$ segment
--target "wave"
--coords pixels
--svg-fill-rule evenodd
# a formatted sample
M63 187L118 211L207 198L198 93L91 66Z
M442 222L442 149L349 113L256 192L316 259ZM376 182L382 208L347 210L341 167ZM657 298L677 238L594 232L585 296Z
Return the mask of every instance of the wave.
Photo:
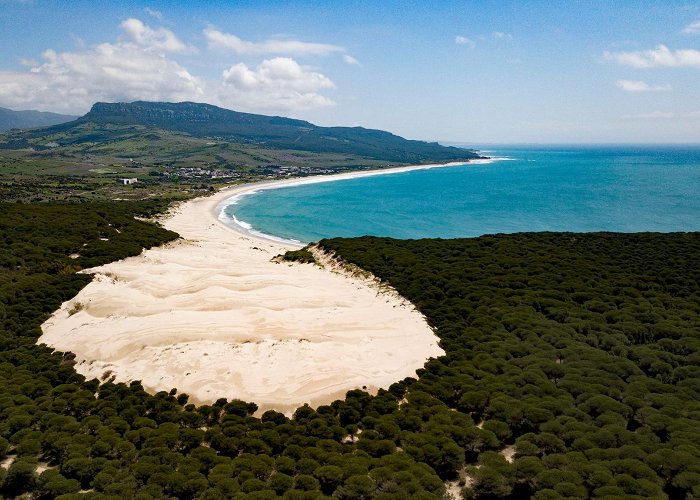
M254 189L239 193L227 199L217 207L218 215L218 220L233 229L244 234L274 241L278 243L289 244L300 246L304 244L301 240L284 238L262 232L256 229L249 223L243 220L238 219L235 214L230 214L225 211L227 207L238 204L239 200L244 196L259 193L258 189Z

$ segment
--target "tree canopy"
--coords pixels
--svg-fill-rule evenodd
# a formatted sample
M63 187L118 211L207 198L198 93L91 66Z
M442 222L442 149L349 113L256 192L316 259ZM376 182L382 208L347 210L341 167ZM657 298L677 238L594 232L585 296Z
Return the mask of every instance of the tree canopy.
M344 399L316 408L301 406L291 418L271 410L255 418L255 402L219 400L209 405L196 406L175 389L149 395L138 382L119 384L86 379L73 370L74 356L36 345L42 321L91 279L75 271L141 252L141 248L172 241L176 234L134 218L163 208L159 203L0 205L0 494L8 498L28 493L39 498L324 498L442 498L447 480L462 481L466 498L558 497L695 498L700 497L700 322L699 318L700 234L526 234L459 240L404 241L376 238L323 240L320 247L370 271L408 298L426 315L447 354L429 362L417 374L373 395L361 390L349 391Z

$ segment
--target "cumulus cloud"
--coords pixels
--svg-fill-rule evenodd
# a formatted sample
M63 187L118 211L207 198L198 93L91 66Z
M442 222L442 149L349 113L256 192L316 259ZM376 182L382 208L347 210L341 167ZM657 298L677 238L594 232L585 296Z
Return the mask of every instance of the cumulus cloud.
M0 97L2 101L17 106L25 106L37 109L71 112L88 109L95 101L146 100L171 100L175 101L200 99L205 95L203 82L174 61L132 44L115 44L103 43L93 49L80 52L66 52L58 53L50 49L42 53L43 63L34 67L28 72L0 72Z
M164 28L154 29L135 18L131 18L122 22L120 26L129 37L137 44L147 49L158 51L174 53L179 53L196 52L195 48L182 42L173 32Z
M220 79L206 79L191 73L172 57L191 49L168 30L152 28L137 20L130 19L120 25L125 34L119 41L61 53L51 49L44 52L40 61L27 59L22 61L28 69L13 71L0 71L0 106L70 113L85 113L95 101L198 101L252 112L301 110L334 105L334 101L322 93L335 87L331 79L315 69L300 65L293 58L279 57L266 60L251 68L242 63L230 65Z
M288 109L292 110L310 107L319 107L330 106L335 104L331 99L319 93L322 89L331 89L336 87L329 78L322 74L300 65L293 59L285 57L279 57L265 60L253 69L242 63L238 63L223 72L223 87L221 91L221 99L259 108Z
M305 55L325 55L333 53L341 53L345 52L345 48L336 45L319 43L304 42L296 40L277 40L273 39L261 42L254 42L243 40L237 36L229 33L225 33L212 28L208 28L204 30L204 35L208 43L209 48L214 49L221 49L234 52L238 54L253 55L276 54Z
M457 35L454 40L455 44L460 45L465 45L472 49L476 47L476 43L472 40L466 37L459 35Z
M682 30L682 33L690 35L700 33L700 20L698 20L691 23Z
M616 83L617 87L621 88L623 90L631 92L648 92L669 91L671 90L671 86L667 84L665 85L651 85L643 81L622 80L618 80Z
M668 67L700 67L700 51L693 49L681 49L673 51L664 45L658 45L656 48L644 51L624 52L604 52L603 57L606 60L613 61L622 65L645 69L647 68Z

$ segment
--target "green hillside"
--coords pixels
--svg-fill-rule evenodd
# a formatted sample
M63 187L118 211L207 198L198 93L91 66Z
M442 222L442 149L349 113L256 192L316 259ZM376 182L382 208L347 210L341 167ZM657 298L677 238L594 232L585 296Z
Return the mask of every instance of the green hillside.
M420 141L407 140L388 132L357 127L320 127L305 121L275 116L269 116L237 112L206 104L188 102L168 103L138 101L131 103L96 103L86 115L74 121L39 132L45 135L57 132L69 132L86 123L102 126L119 125L140 125L153 128L186 133L194 137L208 137L263 146L267 148L326 153L350 154L385 161L411 163L461 161L479 157L473 151ZM58 144L74 141L104 140L104 135L97 131L92 135L67 138Z

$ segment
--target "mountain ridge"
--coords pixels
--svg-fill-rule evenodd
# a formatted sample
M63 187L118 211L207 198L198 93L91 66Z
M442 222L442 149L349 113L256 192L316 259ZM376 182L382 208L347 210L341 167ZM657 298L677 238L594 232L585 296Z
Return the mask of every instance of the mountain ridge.
M195 137L210 137L237 142L252 143L275 149L286 149L315 152L350 154L381 160L410 163L461 161L480 158L474 151L462 148L443 146L437 143L409 140L386 131L359 127L321 127L306 121L284 117L239 112L203 103L185 102L178 103L135 101L128 103L95 103L87 114L72 121L31 132L35 136L41 133L65 132L87 123L103 126L110 125L145 126L190 134Z

